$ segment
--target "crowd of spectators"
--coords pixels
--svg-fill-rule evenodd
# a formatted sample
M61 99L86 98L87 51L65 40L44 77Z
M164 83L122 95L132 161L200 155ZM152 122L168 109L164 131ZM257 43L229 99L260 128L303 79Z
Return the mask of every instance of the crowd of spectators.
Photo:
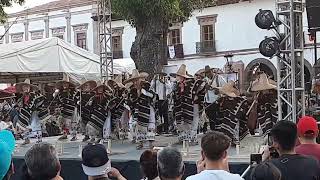
M263 162L253 167L246 177L246 179L259 180L320 180L320 167L319 163L320 155L320 146L316 142L316 137L320 134L316 120L311 117L304 117L299 120L297 125L289 121L279 121L271 130L270 135L272 142L272 146L280 156L274 159L270 154L269 147L266 148L263 155ZM201 138L201 155L197 164L197 174L187 177L186 180L244 180L240 175L230 173L229 169L228 154L231 140L223 134L218 132L208 132ZM185 166L182 155L177 148L167 147L159 151L151 150L147 150L143 152L140 158L140 167L143 180L182 180L185 173ZM48 143L40 143L32 146L25 155L24 163L20 170L21 180L64 180L60 175L62 168L55 147ZM112 179L123 180L130 179L130 177L124 177L117 169L112 167L107 151L104 145L98 144L87 144L82 151L82 170L89 180L107 180ZM12 161L12 156L15 146L15 139L10 131L4 130L0 132L0 180L10 180L10 177L16 172Z

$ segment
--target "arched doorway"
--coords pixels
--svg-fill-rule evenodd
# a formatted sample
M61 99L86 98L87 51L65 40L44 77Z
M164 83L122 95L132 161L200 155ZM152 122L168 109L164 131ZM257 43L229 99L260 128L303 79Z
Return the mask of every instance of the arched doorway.
M245 69L245 86L247 89L250 84L250 81L254 80L253 75L254 68L259 64L260 64L259 69L267 74L271 79L276 80L277 76L277 72L276 68L270 60L262 58L258 58L250 62Z

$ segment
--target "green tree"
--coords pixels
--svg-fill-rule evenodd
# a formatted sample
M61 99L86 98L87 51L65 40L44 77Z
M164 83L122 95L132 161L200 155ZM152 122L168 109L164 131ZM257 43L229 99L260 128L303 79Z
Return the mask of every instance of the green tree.
M136 37L131 49L131 57L135 62L138 69L145 71L152 75L155 72L160 70L163 65L167 64L167 35L170 23L175 22L185 22L191 17L193 12L207 6L214 6L217 0L112 0L112 7L113 13L117 14L136 28Z
M24 0L0 0L0 20L1 22L5 22L7 17L7 15L4 10L3 8L7 7L11 7L12 5L12 3L17 3L21 5L26 1Z

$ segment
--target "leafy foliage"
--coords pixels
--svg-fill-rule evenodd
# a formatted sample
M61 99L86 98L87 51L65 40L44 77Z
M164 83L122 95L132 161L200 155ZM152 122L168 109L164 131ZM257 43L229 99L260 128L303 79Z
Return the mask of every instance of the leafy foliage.
M21 5L26 1L24 0L0 0L0 21L3 22L6 20L7 16L7 15L4 10L3 8L6 7L11 7L13 3L17 3Z
M131 23L134 26L144 25L146 20L159 20L164 21L168 23L173 22L183 22L188 20L194 10L203 8L203 7L216 5L216 0L112 0L112 8L114 12L122 17L127 21Z

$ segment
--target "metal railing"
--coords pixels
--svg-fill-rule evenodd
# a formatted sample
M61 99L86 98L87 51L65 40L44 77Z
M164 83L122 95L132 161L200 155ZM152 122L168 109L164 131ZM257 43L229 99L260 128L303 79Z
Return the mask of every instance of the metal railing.
M204 41L202 42L197 42L196 45L196 50L197 54L206 53L212 53L216 52L215 41Z
M123 51L113 51L113 59L119 59L123 58Z

